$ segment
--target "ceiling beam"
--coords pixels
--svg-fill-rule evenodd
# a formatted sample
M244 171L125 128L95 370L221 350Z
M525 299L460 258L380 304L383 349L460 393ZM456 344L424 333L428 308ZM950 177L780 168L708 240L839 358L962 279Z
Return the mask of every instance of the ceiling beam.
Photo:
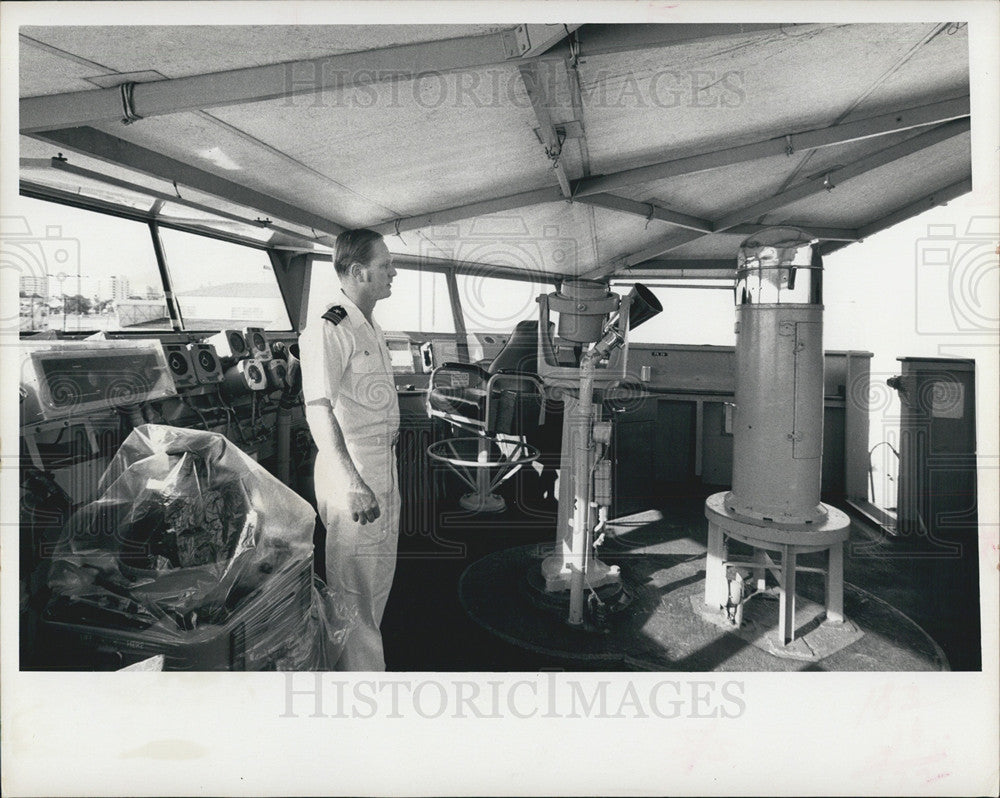
M628 52L698 43L702 44L739 37L747 38L760 34L781 34L795 28L804 28L808 25L769 23L663 23L659 24L636 23L632 24L587 24L578 34L581 58L597 55Z
M640 263L645 263L666 252L709 234L695 230L685 229L676 232L669 237L660 240L654 244L637 252L618 257L606 264L595 268L580 276L585 279L603 279L622 271L630 270L634 266Z
M787 226L796 228L816 239L827 241L840 241L851 243L860 240L861 236L857 229L847 228L837 228L818 226L807 223L802 223L794 221L783 221L780 226ZM775 226L766 224L739 224L724 231L729 234L751 235Z
M521 58L530 58L548 51L580 27L580 24L521 24L512 29L518 43L519 54Z
M450 224L473 217L512 210L538 204L555 202L564 199L559 187L545 188L439 210L372 225L372 229L385 235L389 235L425 227Z
M664 261L665 265L662 271L646 273L648 272L637 273L631 270L620 279L640 281L648 281L664 279L681 280L735 280L735 260L730 267L689 269L683 268L676 268L670 265L672 261Z
M749 144L726 148L711 147L697 154L612 173L581 179L574 184L574 196L578 197L648 182L727 166L742 162L777 156L786 156L823 147L847 143L861 139L890 134L969 116L970 111L969 96L929 103L868 118L815 129L786 134Z
M724 232L744 222L808 196L827 190L835 190L836 186L850 179L921 151L954 137L968 132L970 128L969 118L948 122L905 141L864 157L848 165L838 168L760 201L732 212L713 223L713 233ZM616 259L585 274L585 278L600 279L643 263L710 233L684 230L646 246L641 250Z
M512 29L490 34L462 37L331 55L318 58L132 84L130 107L139 118L258 102L391 81L479 68L521 59L525 52L539 52L534 58L560 61L567 56L568 47L553 49L548 35L531 32L535 29L557 27L563 38L567 34L563 26L526 26L539 43L534 47ZM20 100L20 132L29 133L121 120L125 117L121 87L115 87L25 98Z
M654 203L644 203L609 194L598 194L576 199L575 201L644 218L650 221L654 220L675 226L708 233L715 232L713 224L710 220L681 213L664 208ZM827 227L789 221L782 223L800 229L818 239L853 242L860 238L856 229ZM746 235L754 234L772 226L759 224L741 224L726 230L727 233Z
M681 213L664 208L654 203L644 203L609 194L595 194L584 197L580 197L575 200L581 203L642 217L651 220L655 220L676 226L708 233L712 231L712 224L709 220Z
M572 182L573 200L582 202L585 197L642 182L703 171L750 160L788 154L808 149L847 143L860 139L889 134L969 115L969 96L926 104L853 122L777 137L752 144L720 149L718 143L697 154L624 171L580 179ZM495 211L507 211L540 203L565 200L560 191L541 189L509 195L492 200L427 212L382 223L373 228L385 233L399 231L418 229L429 224L449 223ZM491 204L496 204L496 210L484 210Z
M580 25L526 24L491 34L460 37L331 55L317 58L132 84L130 101L131 111L137 118L251 103L387 81L482 68L519 59L563 60L570 51L559 43ZM595 25L580 46L579 55L584 56L684 44L781 29L788 25L690 24L636 25ZM121 120L126 117L121 87L22 98L20 102L20 132L29 133Z
M714 231L720 232L748 220L812 195L825 191L833 191L841 183L921 151L959 135L970 132L970 119L964 118L951 121L892 146L861 158L847 165L835 168L748 206L741 208L722 217L715 222Z
M71 129L45 132L34 137L67 149L145 174L215 196L242 206L255 209L281 220L334 236L346 229L342 224L299 208L281 200L153 151L91 128L84 127Z
M564 197L569 198L572 192L570 181L561 157L564 133L562 137L554 124L549 111L549 100L535 61L517 66L521 79L530 102L538 125L538 133L545 155L550 162Z
M942 187L929 194L859 228L858 229L858 239L862 240L933 208L945 205L950 201L972 190L972 177L970 176ZM826 255L844 248L853 242L845 241L838 241L820 245L821 254Z
M579 149L581 176L586 178L592 174L590 151L584 120L584 107L579 63L577 57L569 57L565 63L569 92L573 110L573 115L579 125L579 135L575 140ZM586 237L593 263L600 261L600 246L596 220L594 210L590 209L585 215ZM570 38L571 53L578 53L579 41L575 32Z

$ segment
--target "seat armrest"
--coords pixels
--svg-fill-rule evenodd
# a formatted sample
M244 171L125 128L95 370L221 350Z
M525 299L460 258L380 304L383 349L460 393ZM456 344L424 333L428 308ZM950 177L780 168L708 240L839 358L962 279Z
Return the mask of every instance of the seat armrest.
M480 367L474 364L455 362L447 362L438 366L432 371L429 383L429 389L437 388L437 377L440 372L455 372L464 373L475 377L482 383L486 383L490 377L489 373Z
M500 370L489 376L487 386L488 391L492 391L497 384L510 383L520 384L529 383L539 394L544 394L544 384L537 374L513 370Z
M539 377L536 373L511 369L500 369L492 373L495 375L507 375L528 378L534 381L540 381Z

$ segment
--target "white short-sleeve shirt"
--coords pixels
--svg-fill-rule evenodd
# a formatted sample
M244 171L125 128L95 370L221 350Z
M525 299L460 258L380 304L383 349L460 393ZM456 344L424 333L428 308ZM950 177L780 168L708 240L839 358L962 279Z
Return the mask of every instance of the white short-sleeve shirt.
M370 323L352 301L342 291L339 299L329 305L320 317L308 320L299 340L301 361L303 401L307 404L329 402L346 440L356 441L385 435L391 437L399 428L399 410L390 355L382 329L374 320Z

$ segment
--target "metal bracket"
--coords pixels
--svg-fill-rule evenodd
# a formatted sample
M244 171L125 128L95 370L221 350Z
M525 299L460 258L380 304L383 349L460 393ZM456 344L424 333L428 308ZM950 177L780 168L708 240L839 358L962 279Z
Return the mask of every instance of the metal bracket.
M528 30L526 25L522 24L515 27L514 32L517 45L519 51L518 54L520 56L529 50L531 45Z
M119 88L122 107L122 125L129 125L144 118L136 112L134 106L134 97L133 97L135 82L126 82L121 84Z
M551 147L545 146L545 155L552 161L553 168L558 168L559 159L561 155L562 147L566 137L565 130L558 127L554 127L555 137L555 144Z
M528 37L524 25L519 25L515 29L502 31L500 35L505 57L508 59L520 58L524 52L526 52L529 46Z
M579 120L574 119L552 125L563 142L568 139L582 138L584 134L582 124ZM544 140L540 128L534 128L534 131L540 142Z

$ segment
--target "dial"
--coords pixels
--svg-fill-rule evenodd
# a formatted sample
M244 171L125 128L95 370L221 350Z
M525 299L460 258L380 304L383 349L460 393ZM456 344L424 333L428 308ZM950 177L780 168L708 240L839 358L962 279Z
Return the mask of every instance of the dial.
M178 376L182 376L188 373L189 369L187 359L180 352L174 351L170 351L168 358L168 364L172 372Z

